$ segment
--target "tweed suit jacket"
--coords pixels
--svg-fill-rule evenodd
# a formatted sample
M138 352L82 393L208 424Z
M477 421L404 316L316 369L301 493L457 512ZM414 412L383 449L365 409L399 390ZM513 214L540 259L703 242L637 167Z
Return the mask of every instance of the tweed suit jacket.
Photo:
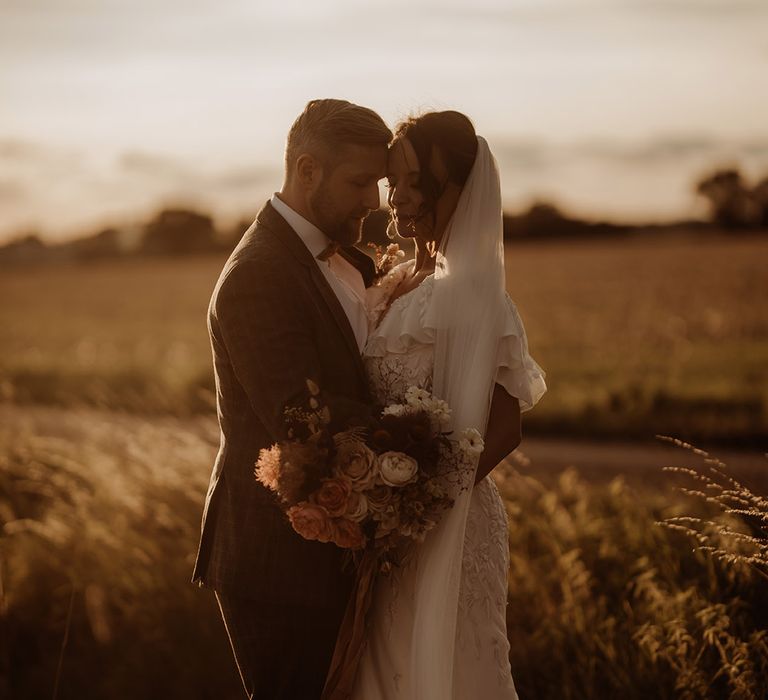
M337 609L341 600L346 600L352 585L352 572L343 564L343 552L334 545L307 541L294 532L272 493L256 481L253 470L260 451L285 436L284 407L305 394L307 377L316 381L332 404L366 412L369 397L364 370L355 336L342 307L303 241L268 202L228 259L216 285L209 305L208 320L216 383L217 409L221 439L205 502L199 546L192 581L230 595ZM368 286L373 278L373 263L363 252L344 248L344 256L359 268Z

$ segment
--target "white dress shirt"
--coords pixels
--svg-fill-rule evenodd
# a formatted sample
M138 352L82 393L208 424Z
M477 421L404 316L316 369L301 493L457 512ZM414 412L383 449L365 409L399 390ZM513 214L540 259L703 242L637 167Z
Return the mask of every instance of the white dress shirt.
M288 206L275 193L271 199L271 204L297 234L308 249L339 301L348 319L355 336L360 352L364 348L368 334L368 320L365 305L365 285L361 274L354 265L337 253L333 255L325 261L318 260L316 256L323 251L331 241L322 231Z

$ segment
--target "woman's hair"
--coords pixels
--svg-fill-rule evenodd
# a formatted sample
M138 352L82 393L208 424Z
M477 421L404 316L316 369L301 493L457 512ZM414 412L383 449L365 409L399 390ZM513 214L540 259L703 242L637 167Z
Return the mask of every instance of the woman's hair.
M345 145L379 146L386 147L392 139L392 133L378 114L371 110L344 100L332 99L317 99L309 102L293 124L288 134L285 155L286 170L288 171L302 153L310 152L332 170L338 163Z
M420 116L409 118L398 125L395 131L395 138L405 137L412 145L418 159L420 171L418 187L424 198L419 217L432 217L433 226L436 204L443 192L446 183L438 181L430 168L433 152L438 151L447 169L448 180L461 187L466 183L477 153L477 136L473 125L469 118L457 111L428 112Z

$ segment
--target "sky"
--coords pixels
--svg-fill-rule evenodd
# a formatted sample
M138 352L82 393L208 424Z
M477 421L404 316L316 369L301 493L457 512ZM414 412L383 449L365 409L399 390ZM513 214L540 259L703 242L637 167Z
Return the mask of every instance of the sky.
M338 96L376 109L390 125L413 112L449 108L464 111L489 142L500 164L505 205L511 212L546 199L577 215L631 221L652 221L704 215L707 207L692 191L696 179L716 167L737 166L751 180L768 173L768 0L317 0L0 0L0 242L33 231L52 241L94 231L107 223L126 225L145 220L163 205L198 206L225 223L253 215L281 182L284 141L289 126L310 98Z

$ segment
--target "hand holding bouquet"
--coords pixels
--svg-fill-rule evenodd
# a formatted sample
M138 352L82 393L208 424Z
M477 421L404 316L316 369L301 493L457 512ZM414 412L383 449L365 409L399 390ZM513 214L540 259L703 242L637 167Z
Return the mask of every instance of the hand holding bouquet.
M456 492L471 483L477 458L483 448L482 438L476 430L467 430L456 440L447 430L451 411L446 403L422 389L409 387L403 403L387 406L371 426L330 433L331 411L323 403L316 383L307 381L309 396L306 409L288 409L285 414L290 426L288 439L261 451L255 470L256 478L279 497L296 532L306 539L333 543L347 550L373 549L383 554L404 540L421 541L443 513L453 505Z

